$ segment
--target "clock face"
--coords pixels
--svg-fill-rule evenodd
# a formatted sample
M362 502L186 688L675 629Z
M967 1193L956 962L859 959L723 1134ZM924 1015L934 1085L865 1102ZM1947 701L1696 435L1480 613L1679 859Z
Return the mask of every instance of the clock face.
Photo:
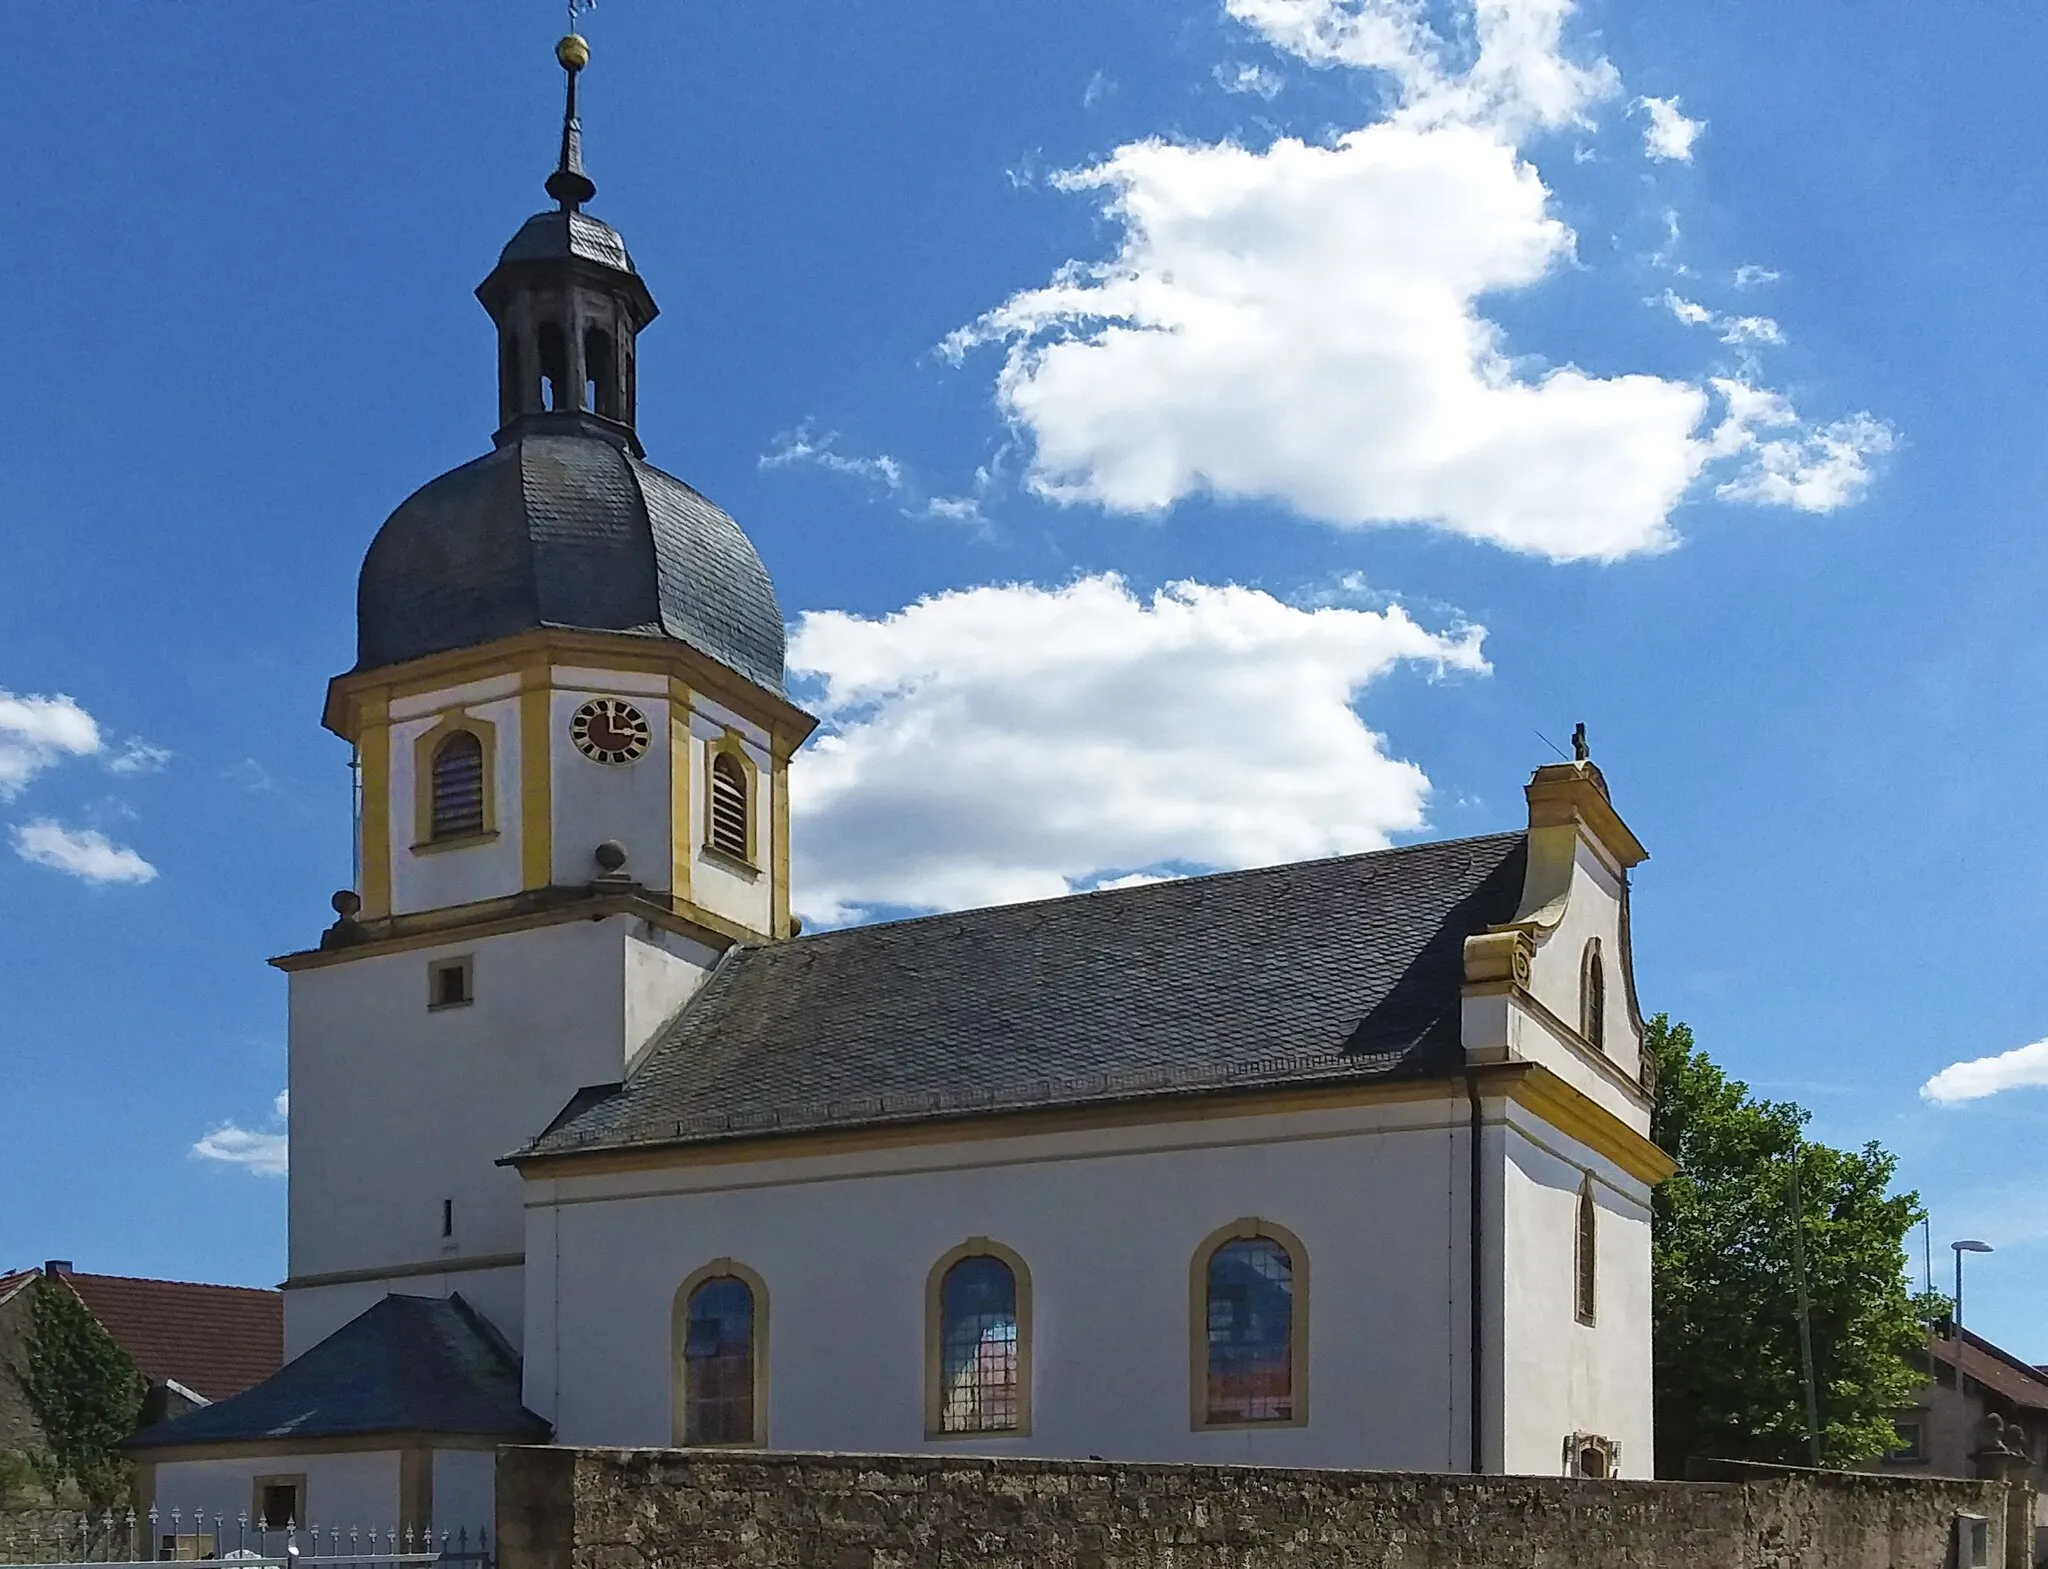
M619 764L633 761L645 753L651 740L651 729L645 716L631 704L617 698L595 698L583 704L574 714L570 728L571 739L582 754L599 764Z

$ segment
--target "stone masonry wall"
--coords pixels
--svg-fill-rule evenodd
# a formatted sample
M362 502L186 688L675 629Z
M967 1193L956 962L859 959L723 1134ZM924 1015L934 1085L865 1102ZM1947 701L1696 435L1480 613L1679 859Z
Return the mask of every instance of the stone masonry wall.
M2017 1569L2002 1545L2007 1493L2003 1485L1810 1472L1727 1482L1615 1482L953 1457L898 1457L530 1447L502 1450L497 1474L501 1569L1077 1569L1676 1569L1951 1569L1956 1515L1988 1518L1992 1569Z

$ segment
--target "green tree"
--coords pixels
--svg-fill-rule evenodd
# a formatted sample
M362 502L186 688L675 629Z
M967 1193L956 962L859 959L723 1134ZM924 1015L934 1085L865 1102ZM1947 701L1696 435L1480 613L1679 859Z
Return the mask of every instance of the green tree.
M70 1485L92 1509L108 1507L126 1491L129 1467L118 1446L136 1430L146 1386L132 1360L68 1288L55 1280L37 1281L21 1387L43 1436L44 1448L30 1455L30 1463L53 1496Z
M1925 1319L1942 1305L1908 1293L1904 1239L1921 1214L1917 1193L1890 1193L1897 1158L1873 1142L1851 1152L1803 1141L1807 1112L1796 1104L1758 1099L1696 1048L1690 1029L1661 1014L1650 1020L1647 1043L1659 1076L1651 1137L1679 1166L1653 1199L1654 1369L1658 1475L1679 1476L1692 1457L1810 1464L1793 1250L1791 1164L1798 1155L1823 1462L1840 1467L1879 1455L1895 1441L1893 1418L1911 1400L1923 1377L1911 1359L1926 1343Z

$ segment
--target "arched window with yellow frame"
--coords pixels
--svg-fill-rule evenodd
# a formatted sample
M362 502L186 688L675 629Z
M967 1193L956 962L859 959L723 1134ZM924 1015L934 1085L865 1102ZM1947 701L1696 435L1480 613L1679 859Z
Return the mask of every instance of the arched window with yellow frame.
M927 1279L926 1430L930 1438L1029 1434L1031 1419L1031 1288L1029 1270L1020 1254L979 1236L948 1252L933 1267Z
M708 766L706 842L710 849L750 866L754 865L755 795L755 770L736 744L716 744L710 752Z
M495 775L495 725L472 714L455 709L415 737L412 745L415 792L415 852L459 848L493 836L496 828Z
M760 1275L731 1259L721 1257L691 1274L677 1291L672 1308L672 1441L681 1446L764 1446L767 1429L768 1294Z
M1269 1221L1249 1216L1210 1234L1195 1252L1190 1271L1190 1371L1191 1425L1196 1429L1307 1425L1308 1255L1298 1236Z

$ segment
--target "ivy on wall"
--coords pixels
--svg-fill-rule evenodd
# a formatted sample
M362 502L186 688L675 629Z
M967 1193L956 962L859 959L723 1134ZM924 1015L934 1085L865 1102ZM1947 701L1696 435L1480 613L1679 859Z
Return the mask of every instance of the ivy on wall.
M72 1291L56 1280L37 1281L20 1387L43 1435L43 1447L29 1455L30 1464L52 1496L74 1491L90 1508L106 1508L127 1492L130 1466L118 1446L137 1429L146 1385L134 1363Z

